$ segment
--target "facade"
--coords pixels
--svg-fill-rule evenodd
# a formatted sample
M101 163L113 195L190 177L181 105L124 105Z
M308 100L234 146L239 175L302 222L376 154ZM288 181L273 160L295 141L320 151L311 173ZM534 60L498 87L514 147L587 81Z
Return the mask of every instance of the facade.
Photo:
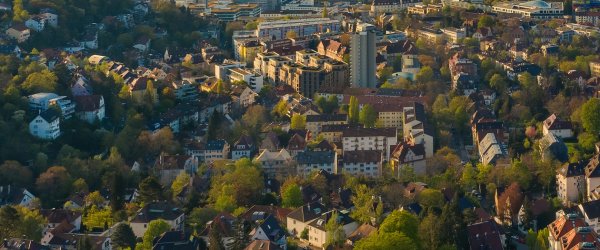
M330 173L336 173L338 164L338 157L336 152L326 151L300 151L296 156L297 168L297 172L299 175L308 176L312 172L316 172L324 170Z
M497 3L492 6L493 12L500 13L517 14L526 17L534 19L547 19L562 18L564 14L563 2L548 2L540 0L531 0L533 1L521 2L523 1L501 2Z
M585 167L585 175L586 181L585 179L586 184L585 189L587 192L586 197L589 199L593 199L592 192L600 186L600 154L598 153L597 153L590 159L588 163Z
M260 162L263 170L266 175L270 178L281 177L285 177L291 174L295 173L295 168L292 157L286 149L281 149L278 151L262 150L260 154L255 158L255 161Z
M232 160L237 160L243 158L252 158L256 151L257 147L251 137L246 135L243 135L235 142L231 151L232 157L231 155Z
M350 61L350 78L351 86L356 87L366 87L371 88L376 87L377 83L376 72L376 63L375 26L365 23L358 25L356 31L351 38Z
M589 65L590 69L591 76L596 77L600 77L600 61L596 60L594 61L590 61Z
M349 215L349 211L345 210L342 211L332 210L322 214L317 218L308 224L308 234L309 238L308 241L310 245L323 249L325 248L327 239L329 234L325 227L330 218L332 217L333 213L337 213L338 222L341 226L344 232L344 235L349 235L353 232L358 228L358 223L352 219Z
M43 111L48 109L54 105L58 107L61 111L61 115L66 119L70 118L75 111L75 104L70 101L71 100L66 99L66 96L59 96L53 93L39 93L28 96L28 101L30 109L34 110Z
M350 151L367 150L378 150L383 152L385 161L389 159L391 153L390 147L397 144L397 132L395 128L367 128L358 127L354 128L347 128L342 131L342 139L341 141L343 145L344 154L353 153Z
M260 91L264 85L264 77L263 75L254 73L248 70L247 70L240 68L233 68L229 70L230 72L229 78L231 82L238 81L242 81L246 82L251 89L256 92L260 92Z
M376 0L372 2L370 9L370 13L376 14L389 13L396 13L409 7L417 4L421 1L409 0Z
M97 121L102 121L105 117L105 105L103 96L99 95L88 95L84 96L75 96L74 99L76 106L75 110L75 114L77 118L85 121L91 124L95 123Z
M593 200L595 201L591 201L579 204L578 207L579 211L582 215L582 217L586 223L594 232L599 233L600 231L600 226L599 222L600 214L600 200Z
M310 131L315 134L319 134L323 125L340 125L348 123L348 116L345 114L334 114L330 115L325 114L321 115L306 115L306 129Z
M307 229L309 223L310 223L326 212L325 207L323 204L316 202L311 202L296 209L292 211L287 215L286 222L286 227L289 234L296 237L300 237L300 236L305 229Z
M571 122L566 121L562 120L559 118L554 114L553 114L547 118L543 123L543 135L545 136L550 133L556 136L556 137L565 138L569 138L573 137L573 133L572 126Z
M186 155L160 155L156 162L155 161L154 170L159 178L160 183L165 186L170 186L177 177L178 176L183 173L187 173L188 175L193 176L197 172L199 164L198 158L194 156Z
M31 34L30 29L25 26L26 25L17 24L10 27L10 28L6 30L6 35L15 40L19 43L22 43L28 40Z
M390 163L393 169L395 174L399 177L401 177L402 169L406 167L412 168L413 172L418 175L422 175L426 173L426 158L425 149L423 144L416 144L414 145L406 143L398 144L392 153L390 160Z
M205 143L197 142L191 142L186 144L185 147L186 154L196 156L200 162L210 163L219 160L229 159L230 145L224 140L210 140Z
M185 80L180 80L182 81L175 81L171 83L171 87L173 88L175 95L176 99L182 101L186 101L195 100L197 99L199 94L198 89L198 85L189 81Z
M337 173L347 173L351 175L356 176L378 177L382 175L383 156L382 151L376 150L359 150L355 151L344 153L342 160L341 166Z
M557 195L561 200L565 204L571 204L577 202L581 197L585 197L585 162L577 162L575 163L567 163L557 170L556 180L557 184Z
M260 6L256 4L246 3L248 4L217 4L210 7L210 14L214 16L221 21L229 22L232 21L236 21L246 17L259 17L261 12Z
M239 56L238 60L243 63L247 65L253 64L255 58L258 53L263 52L264 48L263 45L256 40L251 40L241 43L239 46Z
M183 211L179 208L165 201L161 201L159 202L151 202L139 210L130 222L129 226L130 225L133 230L134 234L138 237L142 237L146 231L149 223L154 220L159 219L165 220L170 226L172 230L183 230L185 215Z
M29 124L29 131L31 135L38 138L48 140L54 140L60 136L60 117L57 111L53 109L46 109L48 110L39 113Z
M303 37L310 36L317 33L334 32L340 31L341 25L339 21L326 18L312 18L308 19L299 19L279 21L270 21L262 22L258 25L257 34L258 37L265 37L274 40L278 40L286 38L288 33L292 30L296 35L296 37Z

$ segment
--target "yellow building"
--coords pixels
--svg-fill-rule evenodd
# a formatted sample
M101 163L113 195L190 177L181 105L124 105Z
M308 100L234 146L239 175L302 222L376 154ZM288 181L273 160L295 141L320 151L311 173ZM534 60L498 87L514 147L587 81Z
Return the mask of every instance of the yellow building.
M590 68L590 72L593 77L600 77L600 60L595 60L597 61L591 61L589 64Z
M240 44L239 53L240 51L240 60L241 62L247 64L245 65L251 64L253 63L255 59L257 54L263 52L263 46L257 41L247 41L247 42Z

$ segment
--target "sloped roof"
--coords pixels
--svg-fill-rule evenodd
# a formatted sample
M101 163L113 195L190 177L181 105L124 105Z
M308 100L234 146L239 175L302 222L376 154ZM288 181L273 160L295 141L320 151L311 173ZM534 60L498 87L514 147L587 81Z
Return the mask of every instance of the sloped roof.
M327 211L324 205L320 203L316 202L313 202L302 206L301 207L296 209L289 213L287 217L290 218L303 222L307 222L317 218L318 217L323 213Z
M74 100L76 104L76 111L81 112L86 112L95 111L99 109L100 109L100 105L103 98L101 95L88 95L86 96L74 96Z
M170 220L174 220L183 214L183 211L179 208L165 201L161 201L157 202L152 202L148 204L138 211L134 218L130 221L133 223L148 223L153 220L159 219Z
M492 220L487 220L489 221L480 222L472 224L467 227L469 245L472 250L478 249L499 250L503 250L502 242L500 236L502 234L499 226Z

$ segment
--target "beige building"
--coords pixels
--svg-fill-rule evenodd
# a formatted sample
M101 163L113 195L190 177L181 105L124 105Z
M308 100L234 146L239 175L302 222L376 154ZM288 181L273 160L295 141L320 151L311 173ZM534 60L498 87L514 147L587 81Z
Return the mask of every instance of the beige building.
M286 149L280 149L279 151L275 151L263 150L255 159L255 161L260 163L265 174L271 178L280 177L284 178L290 175L295 173L295 166L292 157Z
M594 60L596 61L592 61L589 63L590 71L591 75L594 77L600 77L600 60Z
M25 26L20 24L18 24L11 26L7 31L6 29L6 33L10 38L15 39L19 44L28 40L30 36L30 29Z
M579 199L584 197L585 187L585 166L582 161L575 163L567 163L557 170L556 183L557 181L557 195L562 201L565 205L573 203L578 202Z
M137 237L142 237L148 228L149 223L154 220L161 219L167 222L172 230L183 230L185 215L183 211L179 208L165 201L159 202L152 202L146 205L138 211L129 224Z
M306 129L310 131L314 134L319 134L323 125L342 125L348 123L348 116L345 114L330 114L332 115L324 114L320 115L306 115Z
M349 211L344 210L342 211L333 210L323 214L311 222L307 226L308 230L309 242L311 245L320 248L325 249L325 245L328 237L328 233L325 226L330 218L332 217L333 213L337 213L339 223L341 224L345 235L350 235L358 226L357 222L350 218Z
M280 70L284 65L288 65L293 63L293 62L290 58L286 57L271 57L268 62L267 71L267 79L272 83L280 83Z

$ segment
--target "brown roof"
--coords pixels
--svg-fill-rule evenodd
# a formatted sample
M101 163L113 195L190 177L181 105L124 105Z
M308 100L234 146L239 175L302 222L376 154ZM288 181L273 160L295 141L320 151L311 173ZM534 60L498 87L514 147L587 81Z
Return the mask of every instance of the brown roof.
M268 240L255 240L251 242L244 250L280 250L281 248L272 242Z
M554 239L560 239L570 231L575 228L585 226L586 222L581 217L576 214L568 214L559 217L553 222L548 226L550 236Z
M376 228L369 224L364 224L360 226L353 232L347 237L347 239L354 243L368 236L377 231L377 228Z
M221 212L214 217L213 220L207 223L207 227L205 229L201 234L202 235L209 235L210 230L219 230L220 233L222 237L230 237L234 235L233 224L236 218L230 214L226 212Z
M570 122L562 120L559 118L554 114L552 114L544 121L544 125L550 130L555 130L570 129L572 128L572 124Z
M81 213L79 212L63 209L40 209L40 214L45 217L48 221L48 223L57 224L66 221L70 223L74 221L78 218L81 217Z
M81 112L86 112L95 111L99 109L100 109L100 105L101 103L100 101L103 97L100 95L84 95L82 96L74 96L74 100L76 104L76 111Z
M157 160L156 164L155 165L156 169L160 170L179 169L184 169L186 161L192 157L193 156L181 155L161 155Z
M406 163L405 159L406 155L408 152L412 152L416 155L420 155L425 156L425 152L424 145L422 144L417 144L413 145L405 143L401 143L403 144L399 144L393 149L392 158L397 160L402 163Z
M594 230L590 227L578 227L566 233L567 234L560 238L560 244L562 245L562 249L566 250L585 249L600 249L600 243L597 238L597 235ZM585 244L585 247L581 246Z
M253 215L257 212L264 212L265 214L264 219L268 216L267 214L273 215L280 223L284 223L286 220L287 215L292 211L291 209L287 208L283 208L275 206L263 205L254 205L251 207L245 212L240 215L240 217L248 221L254 222L252 220Z
M469 225L467 229L468 231L468 238L470 249L475 250L485 249L492 250L503 250L502 243L500 236L502 233L500 227L496 224L494 220L487 220L489 221L480 222Z

